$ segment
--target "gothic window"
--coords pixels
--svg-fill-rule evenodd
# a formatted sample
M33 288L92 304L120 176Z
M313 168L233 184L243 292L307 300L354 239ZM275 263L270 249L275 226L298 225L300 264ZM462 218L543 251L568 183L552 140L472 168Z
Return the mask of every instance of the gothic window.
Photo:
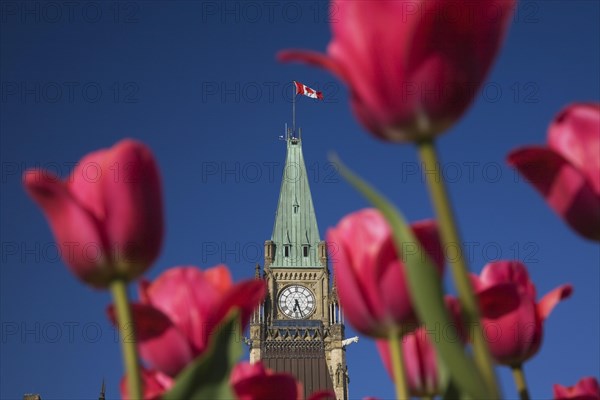
M308 257L309 255L309 249L308 245L303 245L302 247L303 257Z
M290 256L290 247L292 247L288 244L287 244L285 245L284 246L284 257L286 257L286 258Z

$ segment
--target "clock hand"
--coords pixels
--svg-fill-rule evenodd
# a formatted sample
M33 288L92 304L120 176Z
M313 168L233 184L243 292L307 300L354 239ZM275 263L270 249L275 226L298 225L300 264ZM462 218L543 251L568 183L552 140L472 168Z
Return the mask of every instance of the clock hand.
M301 308L297 299L295 299L294 311L295 311L297 307L299 313L302 317L303 315Z

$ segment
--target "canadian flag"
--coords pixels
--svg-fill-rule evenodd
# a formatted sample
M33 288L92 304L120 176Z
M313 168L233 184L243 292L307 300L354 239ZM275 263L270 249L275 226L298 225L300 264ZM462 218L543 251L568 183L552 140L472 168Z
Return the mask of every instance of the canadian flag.
M323 100L323 96L322 92L318 91L316 91L313 89L301 83L294 81L293 80L295 87L295 91L296 95L300 94L313 98L320 100Z

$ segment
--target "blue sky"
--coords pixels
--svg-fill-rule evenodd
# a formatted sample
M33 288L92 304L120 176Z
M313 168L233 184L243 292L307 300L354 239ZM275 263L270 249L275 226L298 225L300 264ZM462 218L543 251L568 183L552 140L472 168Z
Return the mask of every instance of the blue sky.
M191 264L206 267L225 261L238 279L252 276L263 242L271 235L285 153L284 142L278 141L286 122L291 122L290 82L295 79L324 92L326 100L319 103L303 98L298 101L298 124L303 130L303 144L321 236L344 215L367 205L336 173L326 157L331 150L390 197L412 221L433 216L423 181L414 171L419 164L413 146L388 145L374 139L356 122L349 108L347 89L328 73L301 65L279 65L273 57L278 50L293 47L324 50L330 38L326 2L230 2L156 1L55 3L4 1L0 3L1 143L2 175L1 204L1 313L0 398L18 399L26 392L40 392L44 399L77 399L97 397L102 378L106 378L108 398L117 398L122 369L118 343L103 311L110 301L108 294L82 285L70 275L54 251L53 238L43 216L21 188L20 175L26 167L41 166L66 176L75 162L88 151L108 146L125 137L139 138L152 148L161 167L166 205L166 238L161 256L148 274L152 278L171 266ZM599 245L581 239L556 217L534 190L505 165L505 155L516 146L545 142L547 124L562 107L574 101L598 101L600 94L600 7L597 1L521 1L502 51L483 89L468 113L438 142L464 240L469 243L471 270L478 271L491 259L519 258L526 263L541 295L567 281L576 287L572 298L559 305L546 323L543 347L525 367L534 399L550 397L552 383L574 384L581 376L600 374L600 273ZM391 399L394 390L371 341L365 338L348 348L351 399L371 395ZM498 368L506 399L517 397L508 370Z

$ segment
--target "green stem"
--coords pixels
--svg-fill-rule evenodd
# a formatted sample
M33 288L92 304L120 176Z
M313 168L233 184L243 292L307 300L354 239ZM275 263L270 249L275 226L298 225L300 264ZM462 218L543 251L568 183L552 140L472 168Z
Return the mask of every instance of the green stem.
M393 330L389 336L389 346L393 372L397 400L408 400L410 396L407 385L402 354L402 336L399 331Z
M525 377L523 370L522 365L518 365L512 367L513 378L521 399L522 400L530 400L530 397Z
M130 307L127 294L127 285L124 280L118 279L111 282L111 289L116 309L117 325L121 334L121 343L129 394L130 399L142 399L142 383L138 360L135 331ZM129 334L125 335L126 330L129 330Z
M456 255L449 260L457 290L463 316L468 327L473 327L472 332L473 347L475 360L484 377L491 397L496 398L500 397L494 369L494 365L486 342L484 338L479 315L479 308L470 282L468 266L463 256L462 245L448 195L440 168L436 149L432 139L422 141L417 144L419 155L422 161L431 198L434 206L437 219L445 252L452 248L456 251Z

